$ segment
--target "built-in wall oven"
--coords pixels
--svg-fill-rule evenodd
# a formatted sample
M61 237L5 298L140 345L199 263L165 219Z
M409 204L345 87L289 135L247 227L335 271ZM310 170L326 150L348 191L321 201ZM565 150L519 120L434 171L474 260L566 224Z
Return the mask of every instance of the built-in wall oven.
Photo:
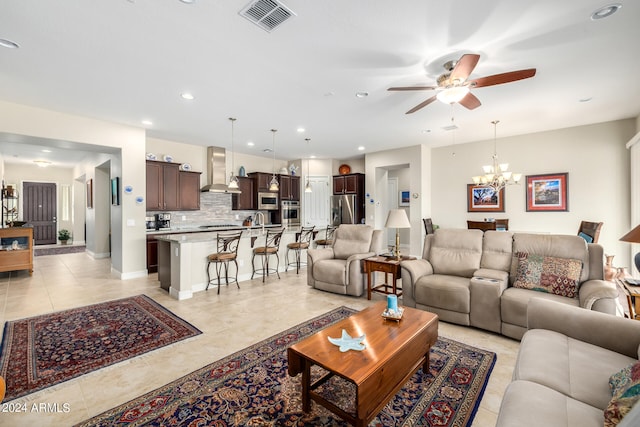
M270 192L258 192L258 210L279 210L279 200L278 193Z
M281 208L282 226L300 226L301 222L300 211L300 201L282 201Z

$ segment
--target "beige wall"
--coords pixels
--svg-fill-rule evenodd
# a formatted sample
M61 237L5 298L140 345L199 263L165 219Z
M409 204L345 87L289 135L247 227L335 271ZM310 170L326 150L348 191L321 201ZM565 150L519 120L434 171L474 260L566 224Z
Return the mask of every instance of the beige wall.
M145 147L145 131L141 129L48 110L0 101L0 132L43 138L55 141L67 141L104 147L120 153L110 156L111 177L118 176L127 184L133 187L136 194L145 195L146 180L144 171ZM112 237L111 259L113 272L122 279L146 275L146 235L144 226L145 208L144 204L137 204L134 197L123 197L120 207L110 207L109 218ZM102 163L80 165L74 169L75 178L90 178L95 176L94 169ZM95 223L87 216L87 230L95 229Z
M630 209L629 154L625 146L635 132L635 121L630 119L507 138L498 138L497 150L500 161L509 163L509 170L523 173L522 184L506 188L505 213L467 213L467 189L472 176L480 174L482 165L490 163L493 150L493 140L477 143L456 145L456 155L452 156L450 147L435 148L432 153L432 218L434 223L444 227L466 228L466 219L481 220L488 216L509 218L511 230L518 231L575 234L581 220L604 221L599 243L603 245L606 253L621 255L616 259L621 266L628 266L627 245L617 240L630 229ZM529 175L568 172L569 212L526 212L524 176Z

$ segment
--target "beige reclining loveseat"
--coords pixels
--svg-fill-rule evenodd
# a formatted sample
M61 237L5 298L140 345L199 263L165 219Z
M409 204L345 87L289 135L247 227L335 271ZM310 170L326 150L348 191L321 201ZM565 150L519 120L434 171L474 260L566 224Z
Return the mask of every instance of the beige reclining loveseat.
M527 329L526 316L527 302L534 296L611 314L616 312L617 289L614 284L603 280L603 248L597 244L588 244L581 237L570 235L533 234L462 229L439 229L433 234L425 237L422 259L402 261L403 304L410 307L417 307L437 314L441 320L454 323L473 326L505 335L519 340ZM519 257L534 259L532 255L540 259L565 261L579 268L578 289L576 297L571 297L513 286L518 273Z

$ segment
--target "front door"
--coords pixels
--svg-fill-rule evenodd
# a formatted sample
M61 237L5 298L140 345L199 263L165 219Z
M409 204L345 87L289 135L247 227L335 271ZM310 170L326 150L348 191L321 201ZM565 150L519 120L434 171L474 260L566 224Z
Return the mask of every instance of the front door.
M24 206L23 220L33 226L34 241L35 245L54 244L57 242L56 233L56 213L57 209L56 192L56 183L23 182L23 208Z

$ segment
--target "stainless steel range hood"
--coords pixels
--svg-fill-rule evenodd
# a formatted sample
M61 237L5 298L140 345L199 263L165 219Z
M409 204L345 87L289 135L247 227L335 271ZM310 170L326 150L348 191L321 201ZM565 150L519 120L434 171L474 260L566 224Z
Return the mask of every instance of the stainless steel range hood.
M227 185L226 178L226 163L225 165L226 153L225 148L210 146L207 149L207 184L200 190L203 192L234 193L240 193L240 190L230 190Z

